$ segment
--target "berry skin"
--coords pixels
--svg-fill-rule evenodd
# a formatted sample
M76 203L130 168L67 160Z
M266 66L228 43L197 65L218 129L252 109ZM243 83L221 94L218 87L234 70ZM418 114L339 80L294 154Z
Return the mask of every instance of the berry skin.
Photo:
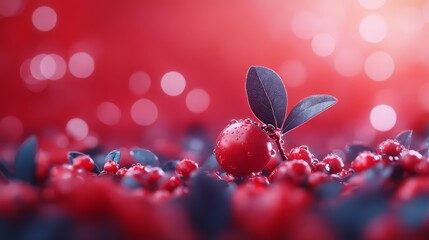
M359 153L359 155L353 160L351 164L351 168L356 172L361 172L369 169L375 165L380 162L381 159L380 156L368 151L364 151L364 152Z
M410 171L414 171L415 170L417 165L424 160L423 156L418 152L414 150L405 150L404 153L403 151L399 160L399 164L405 169Z
M115 173L119 176L125 176L126 172L127 174L128 169L127 169L123 167L123 168L120 169Z
M157 167L154 167L150 169L148 173L144 175L144 182L146 186L150 187L154 186L158 183L160 179L164 177L165 173L164 172L161 168Z
M334 154L329 154L321 161L326 164L326 169L329 173L333 174L338 173L342 171L344 167L344 164L342 160L338 155Z
M275 181L280 181L289 180L295 183L299 184L303 183L307 181L308 177L311 173L311 169L309 165L306 161L302 160L290 160L292 161L287 161L280 164L275 171L271 174L269 178L270 182Z
M377 150L376 148L376 153L381 155L385 155L389 157L399 157L399 156L404 149L404 145L403 147L398 140L395 140L389 139L385 141L384 141L378 145Z
M308 151L308 147L304 145L301 146L296 148L292 148L286 157L289 160L296 160L300 159L305 161L309 164L311 164L313 159L313 157L309 150Z
M198 164L193 161L188 159L185 159L181 161L176 165L176 173L177 175L186 179L188 179L193 171L197 169L198 168Z
M119 169L119 165L115 162L112 160L108 160L104 165L103 169L105 172L115 174Z
M331 177L327 174L323 172L314 172L310 174L308 180L309 185L313 188L316 188L322 184L330 181L331 179Z
M82 156L77 156L77 157L73 159L73 167L76 169L81 169L89 172L93 170L95 165L93 160L87 155L80 155Z
M269 182L267 177L262 175L258 175L256 176L252 176L248 178L247 177L246 184L253 185L255 187L265 187L269 185Z
M218 137L216 142L215 153L216 158L220 166L228 173L237 177L242 177L251 175L252 173L261 171L268 163L272 156L276 154L275 143L269 137L266 132L256 125L249 119L246 120L234 121L223 130Z

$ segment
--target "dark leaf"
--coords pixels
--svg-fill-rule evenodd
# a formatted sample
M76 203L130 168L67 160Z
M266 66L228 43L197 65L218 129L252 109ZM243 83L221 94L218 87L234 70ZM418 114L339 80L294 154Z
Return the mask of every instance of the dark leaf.
M399 211L399 213L400 217L405 224L408 228L416 230L422 227L425 222L427 213L429 209L428 200L429 200L427 196L421 196L413 199L405 203Z
M398 140L401 144L407 148L411 147L410 146L413 131L411 130L407 130L402 132L396 136L396 140Z
M51 240L62 239L66 240L68 239L72 239L71 234L72 228L71 221L65 217L59 216L48 218L39 218L35 219L28 224L20 233L20 239L25 240Z
M190 217L194 226L203 234L205 235L205 239L217 239L217 235L229 225L231 216L230 196L227 190L228 184L221 181L217 181L214 179L209 177L203 172L199 171L193 176L190 194L186 200L186 205L189 211Z
M327 200L331 200L338 196L340 193L343 187L343 186L341 183L334 181L326 183L325 183L319 186L315 191L316 196L320 199Z
M177 160L171 160L166 162L161 166L163 167L161 167L164 172L174 172L176 168L176 165L180 162Z
M153 153L151 151L144 149L138 148L130 151L131 156L133 156L136 161L145 166L159 166L159 160L157 156Z
M118 164L120 164L121 156L121 152L118 150L114 150L110 152L105 158L105 162L109 161L107 160L112 160Z
M71 165L72 163L73 165L73 161L76 157L81 156L87 155L86 154L79 152L75 152L75 151L73 152L68 152L67 157Z
M223 171L221 167L219 165L214 154L212 154L204 163L202 166L202 169L205 170L210 170Z
M346 160L350 161L350 162L354 160L361 152L368 151L372 152L372 150L370 147L360 144L351 144L353 145L348 145L346 148Z
M314 95L303 99L292 109L287 118L284 125L283 129L283 133L290 131L301 125L322 112L336 103L337 99L331 96L327 95Z
M422 154L425 158L429 158L429 148L423 148L417 151Z
M259 66L252 66L248 71L246 79L246 91L248 102L255 116L261 121L266 124L271 124L279 128L281 128L284 121L287 105L287 94L283 83L280 77L272 70L268 68Z
M37 139L35 136L31 136L25 140L25 141L20 147L17 153L15 161L15 178L19 180L25 181L31 184L36 184L36 161Z
M0 178L4 177L6 179L11 179L13 176L8 167L1 161L0 162Z

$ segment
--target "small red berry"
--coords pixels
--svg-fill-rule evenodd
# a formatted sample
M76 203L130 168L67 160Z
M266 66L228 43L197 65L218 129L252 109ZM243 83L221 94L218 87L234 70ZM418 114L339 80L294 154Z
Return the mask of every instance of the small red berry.
M368 151L364 151L364 152L359 153L359 155L352 161L351 166L352 169L357 172L361 172L369 169L378 163L380 163L381 158L380 156Z
M275 171L271 174L269 178L270 182L275 181L279 181L290 180L298 184L303 183L306 181L311 172L311 169L309 165L306 161L302 160L290 160L292 161L287 161L280 164Z
M123 176L127 173L128 169L127 169L123 167L123 168L120 169L115 173L119 176Z
M398 140L394 139L389 139L385 141L384 141L378 145L377 150L376 148L376 153L381 155L385 155L389 157L399 157L400 153L404 150L404 146L400 144L400 143Z
M167 179L167 180L163 182L160 188L161 189L166 190L172 192L178 187L183 185L183 183L180 179L180 178L176 176L173 176Z
M305 161L310 164L312 163L313 156L308 149L308 146L303 145L301 146L296 148L292 148L286 157L289 160L296 160L300 159Z
M344 167L344 164L342 160L338 155L334 154L329 154L321 161L326 164L326 169L329 173L333 174L341 172Z
M188 159L185 159L181 161L176 165L176 173L177 175L186 179L188 179L193 171L197 169L198 168L198 164L193 161Z
M107 160L105 164L104 165L103 169L105 172L114 174L115 173L119 170L119 166L115 161L111 160Z
M412 171L416 170L416 166L421 162L424 160L423 156L418 152L414 150L407 150L403 151L399 160L399 164L405 169L411 171Z
M142 173L143 174L145 174L149 172L148 168L144 166L139 163L137 164L136 164L129 168L128 171L138 171Z
M163 170L161 168L157 167L154 167L150 169L148 173L144 175L144 182L146 186L151 187L155 186L158 182L165 174Z
M265 187L269 185L269 182L267 177L262 175L258 175L256 176L252 176L248 178L247 177L246 184L254 185L252 186L256 187Z
M314 172L310 174L308 180L309 185L313 188L315 188L322 184L330 181L331 179L331 177L327 174L324 172Z
M94 168L95 164L91 157L87 155L80 155L82 156L77 156L77 157L73 159L73 167L76 169L81 169L87 171L92 171Z
M261 127L256 125L249 119L246 120L234 121L223 130L218 137L216 142L215 153L216 158L220 166L228 173L239 177L252 175L252 173L261 171L267 164L271 158L276 154L275 145L273 141Z

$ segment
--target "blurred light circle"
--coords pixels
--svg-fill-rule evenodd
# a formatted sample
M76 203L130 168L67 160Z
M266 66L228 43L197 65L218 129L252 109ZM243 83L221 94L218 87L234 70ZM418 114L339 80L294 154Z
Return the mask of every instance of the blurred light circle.
M360 51L356 49L352 48L347 48L349 49L344 49L338 50L336 56L335 54L334 62L334 66L337 72L341 75L346 77L350 77L358 75L361 71L363 63L363 60Z
M335 49L336 41L331 35L324 33L317 35L312 38L311 46L314 53L319 56L324 57L331 55L332 53Z
M181 94L184 90L186 85L186 81L183 75L178 72L172 71L165 73L161 80L161 87L164 92L168 95L171 96L177 96Z
M290 60L281 64L279 68L279 74L284 81L285 85L292 87L296 87L300 86L306 81L307 75L307 70L305 66L301 61L295 60Z
M424 110L429 111L429 83L428 83L424 85L419 89L419 96L420 104L423 108Z
M293 32L298 38L303 39L311 39L315 34L317 26L317 23L316 18L313 13L306 11L301 11L299 12L293 16L291 23L292 30Z
M158 111L157 107L153 101L146 99L140 99L133 104L131 110L131 116L134 122L142 126L148 126L154 123L156 120L158 116Z
M79 118L73 118L68 121L66 125L66 132L73 138L78 141L85 139L88 136L89 128L86 122L83 120Z
M413 7L409 7L401 10L398 17L397 16L399 28L404 32L409 33L414 33L419 31L424 27L425 23L424 17L422 12L420 9Z
M92 56L85 52L77 52L71 56L68 63L69 69L72 75L78 78L86 78L90 76L93 72L95 66L94 61Z
M48 55L55 61L56 70L53 75L48 79L53 80L57 80L62 78L65 74L67 69L67 65L65 59L60 56L56 54L52 54Z
M200 113L206 111L210 104L210 96L205 90L197 88L192 90L186 95L186 105L189 110L194 113Z
M372 125L376 130L381 131L388 131L392 129L395 125L397 120L397 116L395 110L390 106L382 104L376 106L371 110L370 117L370 121Z
M111 102L103 102L98 105L98 106L96 110L96 114L99 120L104 124L112 126L118 124L121 118L121 111L118 106Z
M129 79L129 87L131 92L136 95L144 95L149 90L151 85L151 81L150 76L145 72L141 71L137 71L133 73Z
M0 124L0 132L4 134L12 139L18 139L22 136L24 127L22 121L18 118L15 116L10 115L1 119Z
M360 24L360 29L359 27L361 37L367 42L372 43L376 43L380 42L386 37L388 29L387 24L385 20L381 15L376 14L372 14L363 18Z
M97 147L99 142L99 139L95 136L87 136L83 141L83 143L86 147L90 149L93 148Z
M32 59L30 65L30 70L31 74L35 79L40 80L46 80L46 78L42 72L41 69L41 63L43 59L48 55L46 54L40 54L38 55L37 55L33 58Z
M0 17L11 17L17 15L23 8L23 0L0 0Z
M383 81L388 79L393 73L395 68L395 64L394 61L390 55L384 52L376 52L368 56L368 57L365 62L365 67L364 65L366 75L371 79L375 81Z
M372 10L380 8L385 4L386 0L358 0L359 4L363 7L367 9Z
M40 64L40 72L42 76L46 79L49 79L55 74L57 66L56 67L56 62L53 57L49 55L46 55L41 59Z
M48 31L52 30L55 26L57 22L57 15L55 11L55 10L50 7L46 6L41 6L34 10L32 17L32 21L35 28L41 31Z

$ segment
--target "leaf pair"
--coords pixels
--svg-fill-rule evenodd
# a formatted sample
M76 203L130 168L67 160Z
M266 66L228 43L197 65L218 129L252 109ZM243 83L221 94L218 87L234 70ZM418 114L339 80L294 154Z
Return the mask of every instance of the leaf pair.
M304 98L296 105L292 109L286 119L287 99L287 93L284 85L280 77L272 70L268 68L260 66L252 66L248 71L246 79L246 88L247 98L252 111L259 120L266 124L270 124L282 130L283 133L288 132L303 124L309 120L322 112L336 103L337 99L328 95L315 95Z

